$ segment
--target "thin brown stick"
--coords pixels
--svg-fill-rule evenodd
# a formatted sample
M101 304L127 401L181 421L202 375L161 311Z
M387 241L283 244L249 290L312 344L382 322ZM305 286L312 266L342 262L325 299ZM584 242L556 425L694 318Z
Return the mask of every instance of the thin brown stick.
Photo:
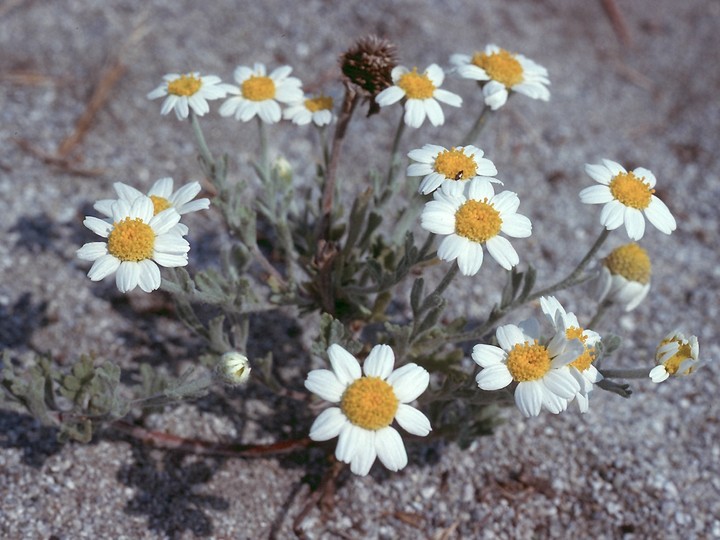
M601 0L604 9L609 18L616 36L619 38L623 45L628 46L632 46L632 39L628 27L622 14L615 1L616 0Z
M165 449L181 451L201 455L209 455L233 457L264 457L288 453L305 448L314 443L308 438L294 439L268 444L257 444L253 445L232 443L222 443L209 441L201 439L191 439L163 432L153 431L120 420L112 423L111 427L146 444Z
M127 69L120 59L116 59L105 68L82 114L76 122L73 132L62 140L57 151L57 155L62 158L68 155L76 146L80 144L91 128L97 114L104 106L111 94L111 92Z
M143 38L148 30L145 24L148 13L144 12L140 17L129 36L122 45L114 58L107 63L94 87L90 98L83 112L76 123L73 132L60 143L57 153L58 157L66 157L78 145L79 145L90 130L97 114L105 105L111 95L113 89L127 70L124 59L128 54Z
M14 141L21 150L39 159L46 164L60 169L64 172L78 176L91 177L102 175L106 171L103 169L85 169L77 166L70 160L53 154L49 154L37 148L25 139L15 138Z
M345 464L336 460L334 456L332 458L332 465L325 474L317 490L310 494L306 503L293 521L292 527L294 532L298 538L304 538L305 534L301 527L302 523L313 508L324 502L330 506L335 493L336 480L344 468Z

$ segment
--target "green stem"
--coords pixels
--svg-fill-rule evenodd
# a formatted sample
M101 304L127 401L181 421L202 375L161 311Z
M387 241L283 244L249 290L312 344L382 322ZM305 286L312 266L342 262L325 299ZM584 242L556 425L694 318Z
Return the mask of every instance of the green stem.
M617 369L601 370L602 375L606 378L611 379L642 379L649 378L649 373L652 368L637 368L633 369Z
M428 330L423 328L427 319L426 313L433 308L430 298L440 297L450 284L459 271L459 267L456 260L433 292L426 296L419 308L413 323L412 331L408 339L408 345L412 345L422 333Z
M587 325L587 328L595 329L607 312L608 308L610 308L614 303L610 300L607 299L599 304L597 311L591 320Z
M208 167L215 167L215 161L208 147L201 127L198 119L194 111L190 110L190 119L193 130L201 157Z
M326 126L319 126L317 128L319 135L320 143L322 151L323 165L325 176L329 166L329 160L330 156L329 153L329 149L327 137L327 130Z
M421 309L425 309L427 298L437 295L442 295L444 291L445 291L457 274L459 270L459 267L456 261L454 261L450 268L435 290L428 296Z
M386 179L386 186L392 186L397 173L397 169L400 163L400 155L399 148L401 140L405 130L405 126L404 115L401 115L399 124L398 124L392 146Z
M462 140L464 141L464 144L469 145L474 143L485 125L488 115L491 110L489 106L484 106L477 119L472 127Z
M530 295L526 300L521 303L525 303L560 290L576 285L586 280L587 276L581 276L582 272L589 263L605 241L611 232L607 229L603 229L593 245L573 271L565 278L556 283ZM507 307L516 307L521 304L514 302Z
M258 127L259 143L259 150L260 160L258 166L260 172L261 180L266 184L270 178L270 173L268 153L267 133L265 123L258 117L256 117Z
M360 99L359 95L347 86L345 96L334 132L330 157L325 176L322 195L320 216L315 232L316 240L329 239L331 228L331 218L336 187L336 180L343 141L354 111Z
M550 294L558 290L576 285L588 279L588 276L581 276L582 272L592 259L609 235L610 231L606 229L603 229L596 241L573 271L565 278L554 284L530 295L524 299L519 298L502 308L493 310L486 322L481 325L476 329L447 337L444 341L456 343L481 339L494 323L516 308L543 296Z

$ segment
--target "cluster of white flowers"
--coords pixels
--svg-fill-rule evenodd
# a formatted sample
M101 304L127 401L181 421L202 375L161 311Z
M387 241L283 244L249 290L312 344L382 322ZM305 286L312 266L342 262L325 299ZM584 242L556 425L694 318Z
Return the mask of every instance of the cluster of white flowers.
M582 413L588 411L588 395L595 383L601 380L601 375L592 364L600 338L597 333L580 327L574 314L567 312L553 296L541 299L542 309L552 326L554 332L548 337L542 338L537 319L529 319L517 325L509 324L499 327L495 334L500 347L480 343L473 348L472 358L482 369L476 378L477 385L484 390L498 390L513 384L515 403L524 416L537 416L543 408L555 414L565 411L571 401L576 400Z
M144 292L150 292L159 288L161 283L159 266L176 267L187 265L190 245L184 237L188 232L187 225L180 223L181 215L208 208L211 203L206 198L193 200L201 190L199 182L192 182L173 192L173 178L161 178L155 182L146 195L129 185L119 182L113 184L119 199L98 201L93 207L107 219L87 216L84 221L84 225L107 241L85 243L77 252L78 258L94 262L87 275L93 281L99 281L115 272L117 288L122 292L129 292L139 286Z
M404 468L408 461L403 441L393 422L415 436L427 436L431 430L430 420L412 404L427 389L431 375L423 368L411 362L395 369L395 355L388 345L375 345L362 364L339 344L332 344L327 351L332 370L318 369L309 372L304 387L331 404L313 422L309 437L316 442L338 437L335 455L358 475L367 475L376 459L393 472ZM436 254L441 260L453 262L464 276L475 276L482 266L485 249L500 266L510 271L521 259L507 238L528 238L532 232L531 220L517 212L521 200L514 191L494 191L500 182L497 167L474 145L447 147L427 144L408 153L407 177L421 177L418 193L430 197L421 213L420 227L442 237ZM521 413L527 417L539 415L542 409L558 415L574 400L583 414L589 410L589 394L604 377L594 365L602 345L601 335L580 325L576 316L564 309L554 296L540 298L540 305L551 330L544 335L536 318L496 328L496 345L476 344L470 356L481 369L475 379L478 387L486 392L509 388ZM188 259L187 225L180 223L182 215L209 207L209 199L196 199L201 185L194 181L173 192L173 179L161 177L146 194L126 184L114 183L118 199L98 201L93 207L106 218L86 217L84 224L107 241L86 243L76 255L94 263L87 275L95 282L115 273L117 288L124 293L138 287L147 292L160 288L160 267L186 266ZM164 97L161 114L174 111L178 119L207 114L210 101L227 97L218 114L245 122L255 117L270 125L286 118L296 124L328 125L333 119L333 99L325 95L307 96L287 65L268 72L264 64L236 67L233 84L222 83L221 78L192 72L166 75L162 84L147 95L151 99ZM629 172L619 164L604 158L600 164L586 164L586 173L599 184L581 190L580 199L585 204L604 204L599 221L608 231L624 226L631 241L643 238L646 218L660 231L669 235L677 226L670 211L655 194L656 177L644 167ZM482 52L452 55L453 73L481 85L484 105L494 111L504 106L511 92L546 101L550 98L548 71L528 58L489 44ZM440 103L460 108L462 97L441 88L446 76L441 67L433 63L423 71L395 65L386 84L373 95L376 108L401 103L404 107L403 123L418 129L426 119L435 127L446 121ZM650 286L650 258L635 242L616 248L601 263L598 282L598 300L633 310L647 296ZM648 374L654 383L693 372L698 364L698 338L672 331L656 349L656 366ZM223 355L216 372L228 384L239 385L247 382L251 368L246 356L234 350Z
M333 99L324 95L310 96L303 93L301 80L290 76L293 69L289 66L280 66L268 74L265 64L255 63L253 67L239 65L234 72L235 84L222 83L218 76L201 76L196 72L181 74L172 73L164 76L164 82L148 94L149 99L165 97L161 110L162 115L174 110L178 119L188 118L190 108L198 116L202 116L209 111L208 101L231 96L220 106L219 114L226 117L233 116L238 120L246 122L257 116L264 122L270 124L279 122L282 117L300 126L312 122L318 126L324 126L332 121ZM280 103L287 107L282 111Z

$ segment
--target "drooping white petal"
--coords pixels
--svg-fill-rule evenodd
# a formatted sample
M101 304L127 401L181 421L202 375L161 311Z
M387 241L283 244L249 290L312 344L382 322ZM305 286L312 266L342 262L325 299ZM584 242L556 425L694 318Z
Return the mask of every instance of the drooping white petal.
M519 263L519 256L508 240L501 236L496 236L486 241L486 246L491 256L504 268L508 270Z
M140 267L136 262L122 261L116 271L116 284L119 290L124 293L132 290L137 286L140 272Z
M580 386L571 373L569 369L565 368L558 369L551 369L543 378L543 382L548 389L555 394L565 399L569 399L573 396L580 390Z
M161 283L161 276L160 271L157 265L154 261L147 259L138 262L139 269L138 284L141 289L145 292L151 292L159 288Z
M635 208L626 207L624 211L624 221L626 230L628 235L631 240L639 240L643 237L645 229L645 222L644 217L641 211Z
M91 281L99 281L103 279L107 276L117 271L120 265L121 261L115 257L109 254L106 254L96 259L87 274Z
M358 433L354 457L350 463L350 468L353 473L360 476L364 476L368 474L375 460L377 453L375 440L377 432L365 430L358 428Z
M516 388L514 396L516 405L522 414L527 417L536 416L539 414L543 403L543 393L541 385L535 382L520 382Z
M677 225L675 220L668 208L660 199L653 195L649 204L645 211L645 215L652 224L660 231L666 234L671 234L676 229Z

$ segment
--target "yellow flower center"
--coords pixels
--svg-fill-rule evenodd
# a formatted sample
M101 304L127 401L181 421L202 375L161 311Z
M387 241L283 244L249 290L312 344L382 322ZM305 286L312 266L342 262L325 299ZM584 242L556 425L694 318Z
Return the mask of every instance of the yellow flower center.
M324 110L332 110L333 106L333 98L326 96L322 95L314 98L306 99L304 103L306 108L311 112L316 112Z
M487 200L479 201L471 199L465 202L456 212L455 217L456 221L455 228L455 233L476 242L482 243L494 237L500 232L502 221L499 213Z
M515 381L520 382L532 381L540 379L550 370L551 361L547 348L535 342L533 343L524 343L515 345L508 354L507 361L507 367L511 375Z
M263 101L275 98L276 89L274 81L270 77L264 76L258 76L252 75L242 83L241 90L243 97L251 101Z
M589 347L585 344L587 340L587 336L583 335L584 329L579 327L570 327L566 329L566 336L567 340L578 339L584 344L584 352L573 361L569 365L581 371L588 369L594 360L596 352L594 347Z
M647 252L636 243L630 243L619 247L612 251L609 256L605 258L604 264L612 274L624 276L627 280L645 284L649 282L651 274L651 263Z
M435 171L443 175L448 179L457 180L473 178L476 174L477 169L477 165L473 157L464 154L464 149L460 150L452 148L439 153L435 160L434 167Z
M165 210L173 206L171 204L167 199L156 195L151 195L150 198L152 200L154 208L154 216Z
M692 354L690 344L687 342L683 343L682 341L676 339L674 340L665 340L661 342L661 346L674 342L678 343L678 351L663 364L667 372L671 375L677 374L680 367L685 360L692 358ZM681 374L686 375L692 372L693 368L691 367L686 372Z
M426 74L421 74L417 73L417 67L414 67L412 71L404 74L396 84L404 91L408 99L428 99L433 97L436 88L432 82Z
M352 383L345 391L341 399L340 408L351 423L367 430L376 430L386 427L391 424L397 410L399 402L393 390L392 386L385 381L377 377L363 377Z
M475 65L481 68L494 80L509 88L521 83L524 79L522 66L513 54L503 49L490 55L483 53L475 53L471 61Z
M178 78L168 83L167 91L170 94L181 96L190 96L195 94L200 89L202 84L200 79L191 74L186 75L182 75Z
M621 173L613 177L609 185L610 190L614 198L626 206L641 210L647 208L650 203L652 195L656 190L650 188L642 179L637 177L631 172L628 173Z
M113 228L108 237L108 252L123 262L127 261L136 262L152 258L155 240L156 235L152 228L146 223L139 218L132 218L128 217L123 220L114 224Z

